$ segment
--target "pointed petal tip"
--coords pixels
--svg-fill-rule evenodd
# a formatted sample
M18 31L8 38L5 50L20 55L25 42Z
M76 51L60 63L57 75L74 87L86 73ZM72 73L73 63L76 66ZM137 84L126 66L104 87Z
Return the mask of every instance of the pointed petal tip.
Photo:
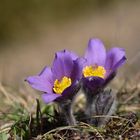
M105 64L106 56L106 48L105 50L104 43L99 39L97 38L93 38L89 40L88 46L85 53L85 57L87 60L88 65L95 65L93 64L103 65Z
M30 85L30 75L28 78L27 76L24 80L24 81L29 83Z
M97 38L90 38L89 41L89 45L91 43L95 43L100 42L98 43L103 43L103 41L101 39Z
M24 80L24 82L26 82L30 84L31 84L29 77L26 77Z

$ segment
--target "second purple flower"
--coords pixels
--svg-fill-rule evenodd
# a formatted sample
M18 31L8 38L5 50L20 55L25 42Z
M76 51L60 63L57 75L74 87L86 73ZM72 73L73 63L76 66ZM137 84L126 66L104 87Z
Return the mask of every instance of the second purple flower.
M91 91L91 92L94 91L94 93L100 88L104 87L105 85L109 83L111 79L113 79L115 75L117 70L126 60L125 52L123 48L119 48L115 47L111 49L107 52L102 41L98 39L91 39L88 44L88 47L85 54L84 58L87 60L83 69L83 84L84 88L85 88Z

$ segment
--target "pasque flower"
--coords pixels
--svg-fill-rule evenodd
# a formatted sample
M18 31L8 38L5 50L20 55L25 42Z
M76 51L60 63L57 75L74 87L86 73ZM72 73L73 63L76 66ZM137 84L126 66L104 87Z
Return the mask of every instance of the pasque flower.
M84 58L86 59L86 63L84 65L83 72L82 70L83 76L83 84L84 88L89 89L91 92L103 87L104 86L112 79L113 79L116 74L117 69L124 63L126 59L125 52L123 48L116 48L118 47L111 48L107 53L102 41L99 39L95 39L97 38L89 40L88 47L85 54Z
M66 50L58 52L55 54L55 58L54 60L51 68L49 67L45 67L40 74L35 76L31 76L26 79L29 84L34 88L45 93L42 94L42 99L43 99L45 103L49 103L55 101L64 109L65 107L65 111L69 111L66 116L72 115L70 112L71 112L70 107L71 101L73 98L73 97L78 91L80 87L79 81L81 78L82 70L81 59L75 54ZM75 122L69 122L69 124L73 124ZM67 120L70 121L72 120ZM70 113L69 115L68 114L69 113Z
M106 85L115 77L117 70L126 60L125 52L123 48L119 48L115 47L106 52L106 50L103 43L100 39L94 38L96 39L90 39L88 45L84 58L86 59L86 64L85 62L83 70L82 72L83 76L82 81L83 85L83 89L87 98L87 108L86 110L87 114L91 115L93 111L92 108L93 100L98 93L103 92L100 90L103 90Z

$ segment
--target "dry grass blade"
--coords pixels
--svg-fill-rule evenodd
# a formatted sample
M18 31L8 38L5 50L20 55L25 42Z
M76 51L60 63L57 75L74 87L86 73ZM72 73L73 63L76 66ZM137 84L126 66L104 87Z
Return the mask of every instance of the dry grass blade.
M123 104L125 104L131 100L136 97L140 94L140 91L138 90L136 90L133 94L126 99Z

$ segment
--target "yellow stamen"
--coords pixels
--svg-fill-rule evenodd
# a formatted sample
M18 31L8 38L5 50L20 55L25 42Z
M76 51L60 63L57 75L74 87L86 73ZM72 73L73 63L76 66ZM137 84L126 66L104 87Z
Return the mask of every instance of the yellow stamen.
M71 79L65 76L64 76L60 82L58 79L55 80L53 90L56 94L62 94L62 93L65 89L71 85Z
M105 71L104 67L95 65L96 66L87 66L83 69L83 73L84 77L96 76L101 78L105 78L106 70Z

